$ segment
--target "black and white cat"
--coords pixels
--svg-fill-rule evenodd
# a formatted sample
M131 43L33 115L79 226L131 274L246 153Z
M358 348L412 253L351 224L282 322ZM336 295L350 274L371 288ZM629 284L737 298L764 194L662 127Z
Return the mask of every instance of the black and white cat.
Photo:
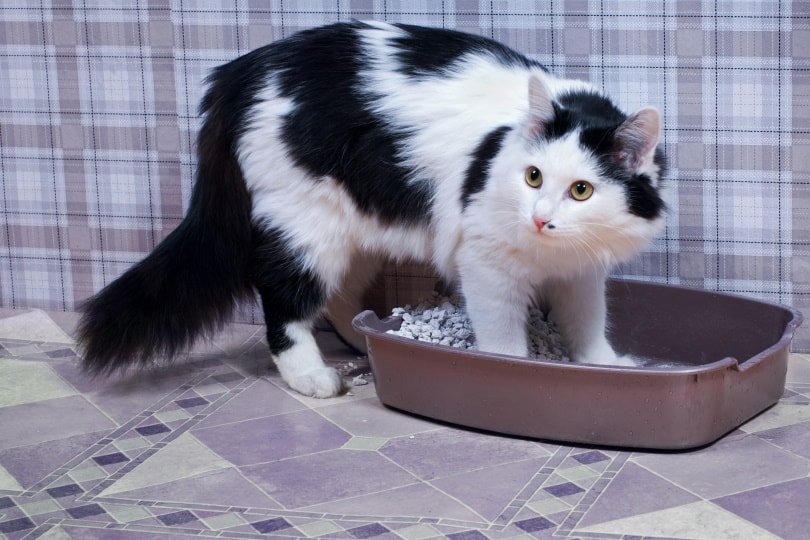
M174 355L227 320L238 303L259 293L265 315L269 347L283 380L301 394L328 398L342 390L338 372L325 365L311 332L313 321L326 311L341 335L361 349L364 345L351 329L350 320L361 308L358 299L384 259L430 261L444 278L459 284L481 350L523 356L527 353L526 308L539 293L547 300L575 361L595 363L632 363L616 355L606 339L605 277L614 263L631 258L663 228L665 207L658 188L664 160L658 146L661 119L655 108L644 108L629 116L585 82L555 78L536 62L496 42L455 31L377 22L350 22L311 29L261 48L213 70L201 108L205 119L199 135L196 181L187 217L153 252L88 302L78 331L86 370L97 373Z

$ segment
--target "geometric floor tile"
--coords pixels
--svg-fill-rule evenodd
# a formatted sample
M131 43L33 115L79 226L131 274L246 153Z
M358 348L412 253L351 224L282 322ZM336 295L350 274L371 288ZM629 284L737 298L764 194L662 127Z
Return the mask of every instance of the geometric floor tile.
M579 523L578 528L655 511L699 501L699 497L693 495L630 461L620 470Z
M810 473L810 462L751 435L735 435L719 441L712 446L688 453L674 454L667 453L646 455L636 458L635 462L676 485L699 496L709 499L757 488L777 482L804 477Z
M100 496L110 496L134 490L148 486L158 485L180 479L192 477L198 474L232 467L232 464L224 460L198 441L193 435L187 433L182 435L152 455L120 480L102 492Z
M810 421L810 361L803 355L791 356L787 390L781 402L709 447L686 452L650 452L584 447L478 432L398 412L380 404L370 375L365 385L350 387L357 374L368 374L368 362L347 349L321 324L316 337L325 347L326 360L346 374L347 394L328 399L305 398L289 390L271 365L262 327L232 324L211 342L194 348L178 365L107 379L87 379L77 368L73 343L59 325L76 317L27 311L0 321L0 377L0 539L18 540L22 538L123 540L221 537L226 538L428 539L585 538L597 540L640 537L720 540L740 538L803 540L810 525L804 503L810 498ZM5 335L21 330L53 341L25 341Z
M810 530L810 513L808 509L808 502L810 498L810 478L804 478L768 486L760 489L716 499L714 503L759 526L784 539L794 539L798 540L807 538Z
M777 536L771 534L759 527L707 501L699 501L685 505L611 521L577 529L577 533L599 533L633 535L634 536L676 538L695 540L742 539L779 540Z
M72 344L74 340L45 312L38 309L20 310L19 314L8 317L0 318L0 340L9 339L37 342Z
M77 392L66 383L46 364L39 362L22 361L7 359L0 359L0 407L4 407L68 396Z

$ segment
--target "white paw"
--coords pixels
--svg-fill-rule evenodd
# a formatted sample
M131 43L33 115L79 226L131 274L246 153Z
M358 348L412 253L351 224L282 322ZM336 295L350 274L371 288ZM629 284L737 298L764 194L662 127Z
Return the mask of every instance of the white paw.
M583 358L578 358L574 361L578 363L606 366L620 366L635 367L641 365L636 359L629 355L617 355L611 351L610 353L604 353L597 355L593 355Z
M293 377L286 381L289 386L294 390L304 395L319 398L327 398L337 396L342 388L342 380L340 375L336 369L329 367L324 367L315 369L302 375Z
M633 367L641 365L640 362L630 355L624 355L620 356L616 356L615 360L609 365L626 366Z

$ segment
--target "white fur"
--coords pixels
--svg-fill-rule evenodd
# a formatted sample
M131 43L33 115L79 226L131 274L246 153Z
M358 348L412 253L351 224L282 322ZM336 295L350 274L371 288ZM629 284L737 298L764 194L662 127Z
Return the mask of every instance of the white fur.
M378 114L390 120L392 128L414 133L400 150L400 158L417 171L411 182L431 182L435 195L430 222L420 226L388 225L359 211L347 192L332 178L313 179L290 160L279 134L282 118L293 105L279 96L271 80L252 114L252 124L239 143L239 159L253 199L253 218L282 229L290 245L303 251L305 265L320 276L332 298L329 311L343 332L349 329L345 318L359 307L358 299L368 275L340 291L354 262L375 255L432 262L443 277L459 280L481 350L524 356L527 349L525 323L527 306L538 289L544 293L577 361L619 362L605 337L604 279L613 264L632 256L661 229L662 218L651 222L627 213L623 188L600 178L594 161L580 148L575 134L540 147L523 139L529 114L529 86L533 76L544 83L552 97L569 88L591 88L584 82L557 79L539 69L506 67L485 55L468 57L451 73L414 82L399 72L387 39L403 31L381 22L362 32L374 66L360 75L366 88L381 96L374 106ZM274 359L285 382L304 394L324 397L336 394L340 388L338 375L324 365L306 321L288 324L285 330L295 345ZM463 212L460 197L470 157L484 136L500 126L512 126L483 191L474 195L467 211ZM581 179L594 184L593 197L581 202L570 197L570 185ZM531 165L541 168L544 184L534 189L524 182L525 168ZM555 226L538 231L532 216L546 219ZM657 172L650 153L641 164L645 171Z
M325 366L314 338L311 325L306 323L294 322L286 325L285 332L294 344L291 348L287 349L274 358L275 363L283 380L293 389L304 395L322 398L334 396L340 391L342 385L340 376L336 370Z

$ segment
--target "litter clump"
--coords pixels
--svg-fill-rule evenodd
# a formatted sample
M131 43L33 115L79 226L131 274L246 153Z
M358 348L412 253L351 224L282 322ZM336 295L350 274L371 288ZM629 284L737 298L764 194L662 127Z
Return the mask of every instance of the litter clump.
M429 343L470 350L478 350L471 323L463 307L459 295L443 296L434 291L431 297L420 299L416 307L409 305L393 308L392 315L403 318L399 330L390 330L388 333ZM539 358L564 362L570 361L555 323L547 318L543 311L533 305L529 310L528 324L529 344L529 358Z

